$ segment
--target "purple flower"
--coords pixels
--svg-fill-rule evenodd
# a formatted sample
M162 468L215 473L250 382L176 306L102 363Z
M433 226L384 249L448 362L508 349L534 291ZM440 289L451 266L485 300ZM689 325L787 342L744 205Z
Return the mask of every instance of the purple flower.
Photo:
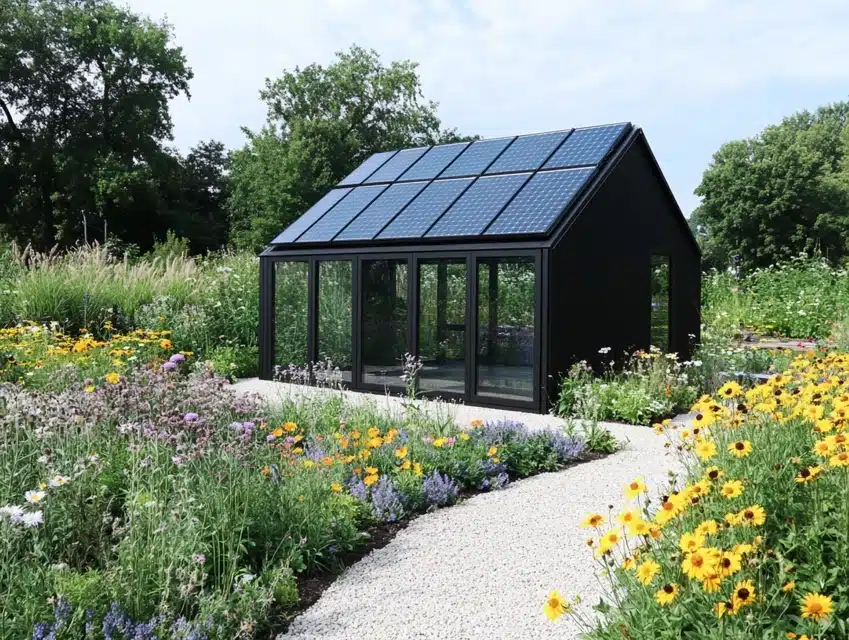
M550 445L555 452L559 463L563 464L574 461L581 456L585 449L585 444L576 438L572 438L558 432L550 432L548 436Z
M184 417L184 421L187 423L191 423L197 421L199 418L198 414L193 412L187 412Z
M402 518L405 512L403 501L403 497L390 478L386 476L382 476L373 488L371 493L372 511L374 516L379 520L385 522L394 522Z
M169 362L174 363L182 362L186 359L184 355L180 353L175 353L169 358Z
M487 421L481 429L476 429L470 434L478 437L488 445L497 444L503 444L511 442L519 442L527 440L531 435L526 425L519 421L508 419L493 421Z
M233 430L239 433L243 432L245 427L244 427L243 423L237 422L232 422L230 426Z
M276 438L273 434L268 434L266 438L266 441L269 442L273 442Z
M349 482L348 485L349 492L353 497L362 502L366 502L368 499L368 489L362 480L355 476L353 476Z
M162 369L166 370L167 371L173 371L177 369L177 367L176 363L172 361L169 361L162 364Z
M453 503L457 496L458 492L458 486L449 476L440 474L438 471L434 471L432 475L426 478L423 483L425 502L431 506L444 506Z
M252 430L255 426L255 422L247 421L243 423L243 425L244 429L248 430Z
M200 553L201 554L193 554L192 557L192 561L198 564L203 564L206 562L206 558L204 554Z

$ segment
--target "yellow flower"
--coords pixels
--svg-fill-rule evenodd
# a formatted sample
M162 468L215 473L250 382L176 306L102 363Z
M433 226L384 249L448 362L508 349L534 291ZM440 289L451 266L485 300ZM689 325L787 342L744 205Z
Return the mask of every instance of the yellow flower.
M722 493L726 498L731 499L739 497L744 492L744 486L742 482L738 480L730 480L723 484L722 489Z
M708 574L714 571L719 559L719 554L715 549L709 548L703 548L687 554L681 565L682 569L689 578L695 580L701 580Z
M406 445L399 448L395 450L395 456L400 459L405 459L408 454L408 448Z
M810 483L817 479L822 474L822 467L818 466L813 466L800 470L799 474L795 478L795 482L802 484Z
M445 437L441 437L436 439L433 441L433 446L437 448L441 448L446 443L446 439Z
M171 340L167 339L163 339L159 341L159 345L161 349L166 350L171 349L173 346Z
M373 449L380 448L383 444L383 439L380 437L371 437L367 442L367 446Z
M374 438L378 436L379 434L379 430L374 427L370 427L367 432L369 438Z
M265 476L269 476L271 472L269 466L265 466L260 470L261 474Z
M718 567L721 576L724 577L730 576L736 574L742 568L742 556L732 551L730 552L723 552L719 558Z
M570 608L567 602L562 597L556 590L550 593L544 606L545 615L551 620L555 620L565 613L569 612Z
M498 450L496 446L491 446L488 451L487 453L488 457L491 457L496 455Z
M813 451L815 454L821 457L828 457L832 452L832 446L825 440L819 440L814 444Z
M830 466L835 467L845 467L849 466L849 452L843 452L840 453L829 458L829 462Z
M746 440L734 442L728 445L728 451L733 455L739 458L747 457L752 450L752 446L750 441Z
M415 475L419 476L423 475L423 472L421 463L415 462L417 463L413 463L413 470L415 474Z
M691 553L701 548L704 544L705 540L704 536L697 533L684 533L679 540L679 546L681 550L686 553Z
M786 593L792 592L795 589L796 585L795 581L787 581L782 587L782 591Z
M709 467L705 470L705 479L709 481L715 481L721 479L725 472L718 467L713 466Z
M110 372L105 375L104 378L105 381L110 384L117 384L121 380L121 376L116 372Z
M706 572L702 580L702 588L707 593L715 593L719 591L721 586L721 574L715 570Z
M678 593L678 585L673 583L671 584L666 584L654 594L655 599L660 606L665 606L674 601Z
M621 531L617 529L611 529L602 536L599 543L599 553L603 554L612 550L622 539Z
M741 609L741 608L754 602L756 592L754 584L750 580L745 580L737 583L732 594L731 599L732 608L735 613Z
M300 447L296 447L292 449L292 452L295 454L301 454L303 451L304 450Z
M342 485L338 482L333 482L330 486L332 491L335 493L340 493L343 489Z
M305 500L305 496L302 494L300 495L299 496L299 501L303 501Z
M375 475L378 473L378 469L375 467L370 466L365 468L365 472L370 475Z
M695 451L696 455L703 461L707 460L715 456L717 449L714 441L705 439L700 439L696 444Z
M764 524L766 517L766 513L762 506L756 504L742 510L738 514L738 521L745 526L760 526Z
M586 517L581 526L585 528L596 528L600 526L604 521L604 517L599 514L591 514Z
M625 494L626 498L630 500L635 498L639 495L647 490L646 485L642 477L641 477L634 480L626 486L625 490Z
M466 441L470 439L469 433L463 432L459 434L460 441L461 440Z
M621 524L626 526L631 524L641 519L640 516L639 511L635 509L629 509L631 510L626 510L617 515L616 520Z
M648 560L638 565L636 571L638 580L644 585L648 585L652 582L655 575L659 572L661 568L659 564L652 560Z
M304 468L311 468L315 466L315 465L314 461L310 460L304 460L302 464Z
M94 392L96 387L93 385L89 385L85 387L84 390L89 393Z
M374 484L378 481L378 475L374 474L370 474L365 477L363 481L366 486L370 486Z
M411 467L411 463L409 459L406 459L400 466L401 469L405 471L410 469Z
M729 381L724 384L717 392L720 397L728 399L736 397L742 394L742 388L738 383L733 381Z
M810 618L817 621L830 615L833 611L833 606L832 597L813 592L809 592L803 598L801 604L801 614L803 618Z
M296 423L290 422L288 422L283 425L283 427L286 432L291 432L289 433L296 431L298 428Z
M284 435L284 430L280 427L278 427L271 431L271 435L272 435L276 438L282 437L283 433Z
M710 519L704 521L697 526L694 533L704 536L713 535L718 531L718 525L714 519Z

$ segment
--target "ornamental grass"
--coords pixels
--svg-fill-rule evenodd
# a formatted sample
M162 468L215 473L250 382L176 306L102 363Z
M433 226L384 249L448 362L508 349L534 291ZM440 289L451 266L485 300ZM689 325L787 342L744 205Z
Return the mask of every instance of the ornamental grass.
M735 382L725 383L714 397L704 396L695 403L693 424L681 427L668 421L654 425L659 437L668 438L667 446L681 457L684 471L661 496L650 496L641 478L623 487L624 505L587 516L583 523L593 534L589 541L607 595L591 612L576 606L581 594L571 594L571 601L554 591L543 608L552 620L566 613L574 617L588 638L609 640L626 638L773 639L843 639L849 636L849 364L849 354L809 354L794 359L787 370L746 391Z

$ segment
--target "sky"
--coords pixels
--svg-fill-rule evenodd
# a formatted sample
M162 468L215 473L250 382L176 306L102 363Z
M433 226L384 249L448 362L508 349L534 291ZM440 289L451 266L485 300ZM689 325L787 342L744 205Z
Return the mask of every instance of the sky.
M356 44L376 50L385 63L402 58L418 62L424 96L439 103L438 113L445 127L456 127L460 133L493 137L623 121L642 127L682 210L688 215L699 204L694 192L715 151L727 141L756 135L761 129L797 111L849 98L849 3L845 0L600 0L241 0L128 0L129 7L158 20L166 17L194 72L190 100L181 97L172 102L175 143L184 152L199 141L216 138L231 148L245 144L241 128L260 129L265 119L265 107L258 97L265 80L310 63L331 64L335 53Z

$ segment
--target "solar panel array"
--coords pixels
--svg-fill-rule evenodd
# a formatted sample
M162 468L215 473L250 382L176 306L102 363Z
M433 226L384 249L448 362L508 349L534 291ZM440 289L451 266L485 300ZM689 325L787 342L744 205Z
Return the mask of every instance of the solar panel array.
M530 236L550 233L566 211L598 173L599 167L631 129L630 123L433 146L373 154L274 240L272 244L332 242L452 237L499 236Z

